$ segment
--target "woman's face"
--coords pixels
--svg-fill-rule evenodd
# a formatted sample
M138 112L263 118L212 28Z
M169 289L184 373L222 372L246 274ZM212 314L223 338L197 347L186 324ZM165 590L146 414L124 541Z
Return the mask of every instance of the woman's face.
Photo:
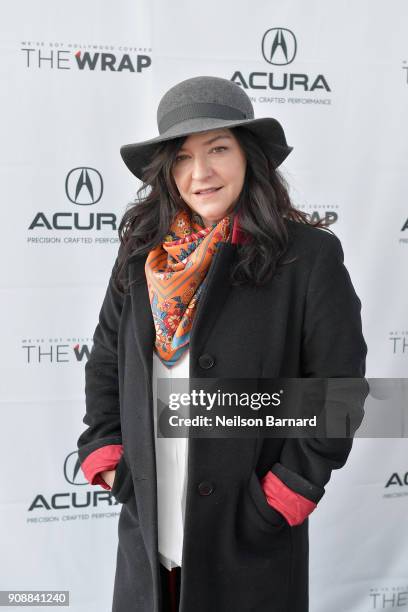
M223 128L191 135L187 137L177 154L172 170L173 177L181 197L190 208L201 216L206 227L220 220L232 211L243 187L246 167L246 157L234 134L228 129ZM210 188L218 188L215 192L199 193Z

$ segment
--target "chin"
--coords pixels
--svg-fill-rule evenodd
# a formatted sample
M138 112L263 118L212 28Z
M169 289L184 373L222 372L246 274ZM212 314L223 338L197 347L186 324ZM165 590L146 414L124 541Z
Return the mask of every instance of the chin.
M211 219L209 218L216 220L216 219L220 219L227 215L229 209L227 208L220 209L207 207L207 208L203 207L201 210L197 211L200 215L206 218Z

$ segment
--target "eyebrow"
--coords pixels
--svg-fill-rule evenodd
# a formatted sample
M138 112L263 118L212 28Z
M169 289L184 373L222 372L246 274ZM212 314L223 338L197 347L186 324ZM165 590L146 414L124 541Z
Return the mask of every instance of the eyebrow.
M230 139L231 137L230 135L226 134L220 134L204 142L203 144L206 145L210 144L217 140L222 139ZM180 151L184 150L184 146L179 149Z

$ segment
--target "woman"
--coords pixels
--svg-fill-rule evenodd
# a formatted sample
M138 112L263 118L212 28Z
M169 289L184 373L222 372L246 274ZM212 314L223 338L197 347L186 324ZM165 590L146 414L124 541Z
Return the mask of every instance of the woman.
M273 118L255 119L250 99L235 83L216 77L193 77L174 86L162 97L158 109L159 138L121 147L121 154L130 171L143 181L140 200L125 213L119 230L121 243L94 335L94 345L86 367L86 429L77 442L82 468L89 482L108 488L121 504L113 612L158 612L162 610L240 612L306 612L308 608L308 517L323 495L332 470L343 466L351 449L351 439L273 438L215 438L165 439L157 437L156 378L166 376L189 379L307 377L364 377L367 348L361 330L360 303L344 265L341 243L331 232L310 225L305 214L293 208L284 181L277 168L291 151L280 124Z

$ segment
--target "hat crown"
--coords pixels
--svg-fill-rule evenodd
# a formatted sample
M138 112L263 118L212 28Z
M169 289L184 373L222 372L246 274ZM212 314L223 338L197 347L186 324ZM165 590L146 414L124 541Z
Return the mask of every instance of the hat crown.
M238 84L224 78L207 76L200 76L191 78L183 81L174 86L165 93L161 99L157 111L157 121L159 133L162 134L171 127L185 119L197 117L213 117L229 119L254 119L254 110L250 99Z

